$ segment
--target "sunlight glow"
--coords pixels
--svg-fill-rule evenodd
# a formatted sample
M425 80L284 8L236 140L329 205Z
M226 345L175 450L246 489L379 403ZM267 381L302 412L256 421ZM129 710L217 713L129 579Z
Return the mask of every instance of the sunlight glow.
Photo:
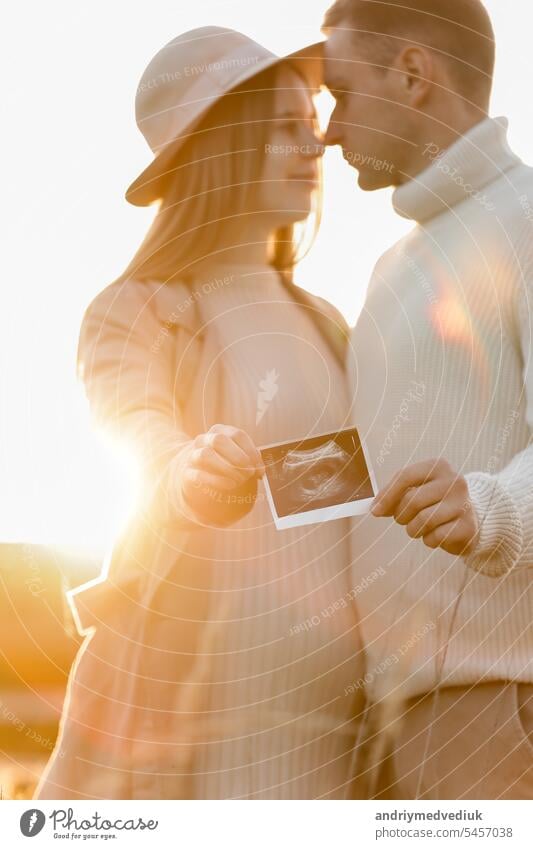
M32 27L27 27L27 4L11 4L9 13L15 32L24 32L24 39L5 39L1 60L5 62L4 78L14 80L4 91L6 128L2 195L4 243L2 306L0 313L0 356L3 368L0 389L0 541L35 542L75 546L78 551L101 552L107 549L134 505L136 483L132 460L112 450L91 428L82 390L75 377L76 345L84 311L89 302L123 270L144 235L156 210L130 208L123 198L125 189L152 157L135 125L133 100L138 80L151 55L178 32L210 23L241 29L281 54L320 38L320 23L328 3L321 0L272 0L267 4L213 0L177 6L172 0L155 0L148 8L145 3L112 4L99 0L87 5L56 0L51 4L32 4ZM411 223L393 214L389 190L365 196L357 187L357 176L336 150L327 150L324 160L325 190L323 224L316 243L297 271L296 282L335 303L353 326L360 311L373 266L380 254L411 229ZM510 143L525 160L533 158L533 122L529 96L531 7L521 2L518 16L499 0L486 0L498 38L498 64L492 114L510 116ZM470 328L462 307L451 299L433 317L444 335L460 342ZM330 95L322 93L317 100L322 126L333 103Z

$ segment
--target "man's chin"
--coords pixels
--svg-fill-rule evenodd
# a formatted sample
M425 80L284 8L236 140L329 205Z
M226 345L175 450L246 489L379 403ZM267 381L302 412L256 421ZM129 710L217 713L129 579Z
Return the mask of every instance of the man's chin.
M372 172L358 171L358 185L363 191L370 192L375 191L389 187L392 183L391 176Z

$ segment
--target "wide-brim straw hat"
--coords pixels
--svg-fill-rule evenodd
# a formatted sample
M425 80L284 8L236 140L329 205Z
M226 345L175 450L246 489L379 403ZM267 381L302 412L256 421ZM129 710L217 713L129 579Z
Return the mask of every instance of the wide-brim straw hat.
M323 42L317 42L287 56L278 56L254 40L234 30L212 26L195 29L178 36L161 49L150 62L142 76L136 93L135 108L137 124L155 157L128 188L125 199L137 206L146 206L161 198L164 176L171 168L174 157L195 127L217 101L258 74L281 63L291 63L308 84L311 91L317 91L322 81Z

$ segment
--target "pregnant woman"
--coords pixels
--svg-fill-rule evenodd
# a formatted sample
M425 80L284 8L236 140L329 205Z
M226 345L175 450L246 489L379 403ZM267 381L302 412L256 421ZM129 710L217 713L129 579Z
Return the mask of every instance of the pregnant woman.
M318 220L321 147L312 97L318 85L317 63L308 51L280 59L240 33L210 26L179 36L154 56L137 91L137 121L156 157L126 194L137 205L159 204L151 228L125 273L96 297L85 314L79 345L80 372L95 421L131 447L140 463L140 497L133 517L115 544L103 577L73 594L75 612L85 640L72 670L57 744L35 798L120 798L281 799L342 798L351 794L353 755L361 697L353 684L365 674L350 575L348 519L279 532L275 529L260 478L264 472L258 446L337 431L347 426L348 406L344 372L345 322L332 306L291 282L298 251L294 226Z

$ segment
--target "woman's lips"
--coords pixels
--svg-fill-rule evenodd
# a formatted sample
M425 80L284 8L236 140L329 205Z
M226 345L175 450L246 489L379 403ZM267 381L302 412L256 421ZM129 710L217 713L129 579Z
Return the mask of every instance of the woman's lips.
M303 175L291 175L289 178L290 181L299 183L314 188L317 186L318 180L318 175L314 174L307 174Z

